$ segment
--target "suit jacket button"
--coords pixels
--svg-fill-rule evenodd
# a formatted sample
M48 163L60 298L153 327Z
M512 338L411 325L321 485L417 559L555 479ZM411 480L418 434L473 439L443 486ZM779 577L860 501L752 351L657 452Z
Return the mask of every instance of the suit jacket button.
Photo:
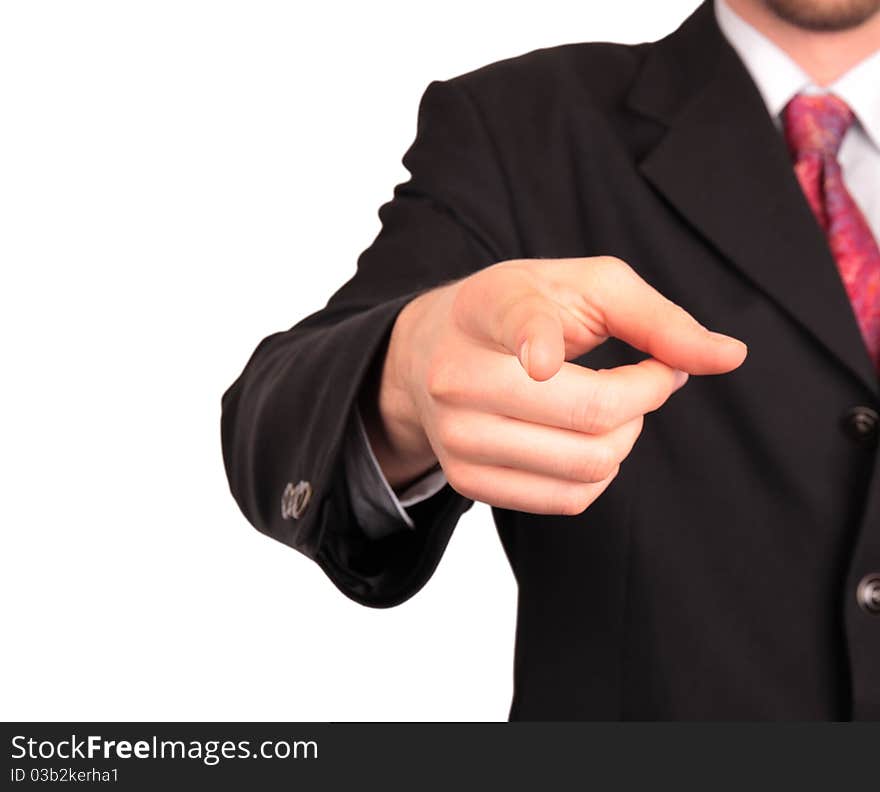
M865 406L857 406L849 410L844 417L844 426L851 439L861 443L866 443L876 439L880 422L880 415L872 408Z
M864 577L859 584L857 590L857 599L859 604L863 610L870 614L876 615L880 614L880 574L874 573Z
M281 509L283 519L299 519L305 511L310 501L313 491L311 485L308 481L301 480L295 485L290 482L286 485L282 495Z

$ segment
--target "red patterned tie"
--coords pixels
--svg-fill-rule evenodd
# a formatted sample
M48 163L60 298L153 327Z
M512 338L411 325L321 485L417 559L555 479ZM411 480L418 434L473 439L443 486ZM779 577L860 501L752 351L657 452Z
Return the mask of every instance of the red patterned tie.
M880 250L864 216L846 188L837 156L843 137L853 122L853 113L844 101L831 94L803 95L791 99L783 114L786 141L795 161L795 172L814 214L827 237L868 350L876 369L880 374Z

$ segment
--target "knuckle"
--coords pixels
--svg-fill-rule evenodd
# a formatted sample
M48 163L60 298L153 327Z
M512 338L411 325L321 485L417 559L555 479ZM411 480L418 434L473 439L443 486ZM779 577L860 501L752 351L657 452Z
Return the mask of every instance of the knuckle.
M461 420L452 415L447 415L438 419L436 427L436 436L439 443L450 453L461 455L470 448L470 432Z
M598 258L601 264L601 265L612 271L619 271L623 268L628 268L628 265L619 257L611 255L605 255Z
M587 398L578 398L574 403L572 408L571 429L589 434L603 434L615 427L615 415L617 404L617 399L612 389L605 382L598 382Z
M595 280L596 291L594 297L601 300L606 307L610 309L619 298L621 293L630 285L636 276L634 271L630 265L621 259L613 256L602 256L597 259L592 270L592 275Z
M632 421L633 427L632 432L634 440L638 438L644 427L645 417L643 414L638 416Z
M568 516L575 516L584 512L592 502L592 495L584 491L584 489L579 487L573 487L561 495L558 510L561 515Z
M632 270L630 266L623 260L615 256L599 256L596 262L596 268L599 274L610 279L618 279L628 277Z
M588 459L586 472L588 476L585 480L592 483L603 481L613 472L618 463L616 456L612 448L603 442L596 445Z
M464 465L456 462L448 461L443 467L446 478L450 487L463 497L470 499L476 499L476 491L474 484L473 477Z
M622 464L618 463L613 465L611 470L605 478L609 483L616 478L620 471L621 465Z
M631 427L626 437L622 442L622 453L618 453L618 460L622 461L633 449L640 436L644 426L644 416L640 415L631 422Z
M460 365L450 357L444 356L438 356L430 361L426 374L425 387L429 395L435 400L448 401L453 401L464 396L466 385L466 378L462 376Z
M487 277L487 273L485 270L464 279L460 282L455 290L451 300L450 311L452 318L457 321L468 314L471 306L479 292L481 281Z
M558 475L563 479L568 481L586 483L594 483L600 481L606 477L616 463L612 456L611 449L603 444L595 445L591 444L587 448L568 458L560 459L558 465Z

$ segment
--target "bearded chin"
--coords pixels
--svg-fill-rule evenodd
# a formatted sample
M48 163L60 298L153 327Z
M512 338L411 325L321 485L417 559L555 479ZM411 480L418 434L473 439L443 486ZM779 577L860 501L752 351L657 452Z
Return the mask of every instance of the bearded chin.
M859 27L880 11L880 0L764 0L765 3L777 16L795 26L814 31L841 31Z

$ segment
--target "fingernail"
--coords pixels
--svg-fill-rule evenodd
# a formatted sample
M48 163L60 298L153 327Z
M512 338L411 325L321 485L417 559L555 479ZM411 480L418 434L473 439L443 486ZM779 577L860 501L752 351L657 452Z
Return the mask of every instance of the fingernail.
M522 366L528 374L529 368L528 364L529 360L529 344L528 340L525 340L520 347L518 356Z
M674 390L678 390L687 382L689 377L688 373L680 370L676 370L675 375L674 386Z
M733 342L741 346L745 346L742 341L731 336L713 331L709 331L710 335L716 340L720 342L727 343Z

